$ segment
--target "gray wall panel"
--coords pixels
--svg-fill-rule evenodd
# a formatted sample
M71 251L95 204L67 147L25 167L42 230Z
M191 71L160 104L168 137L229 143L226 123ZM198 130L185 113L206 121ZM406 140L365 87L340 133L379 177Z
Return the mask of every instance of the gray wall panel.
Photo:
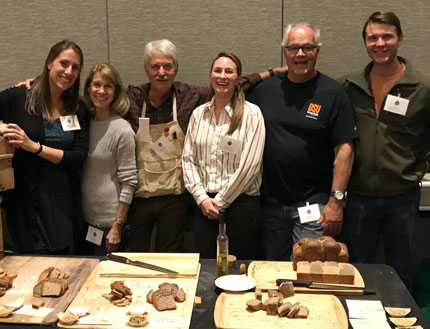
M399 14L406 38L399 54L406 56L425 73L430 74L430 62L428 55L430 44L430 25L427 15L430 10L430 0L382 0L375 6L373 1L331 0L317 2L313 0L270 0L262 2L255 0L220 0L216 2L204 2L196 0L162 1L122 0L69 1L40 0L36 2L16 0L3 2L0 14L0 40L2 47L0 58L0 90L30 76L34 76L40 72L47 53L52 44L64 38L71 38L81 46L85 55L84 77L95 62L110 60L120 71L125 84L139 84L147 81L144 72L142 57L144 46L148 41L161 38L169 38L178 46L180 65L178 79L195 84L207 85L210 62L220 50L234 51L242 60L245 73L261 71L270 66L280 65L282 61L280 43L283 26L290 22L307 21L321 28L323 46L319 56L318 69L335 77L359 68L368 62L361 35L362 24L374 10L390 10Z
M106 0L100 0L87 1L81 0L70 1L64 0L57 1L49 0L37 1L16 0L12 1L2 1L2 6L0 12L0 43L2 47L0 58L0 90L28 77L33 77L40 73L49 50L53 44L66 38L71 39L80 45L84 53L84 70L82 74L82 83L93 63L100 61L107 61L107 34L106 11Z
M266 1L264 8L261 8L261 1L232 1L224 0L213 2L202 2L198 0L154 2L148 2L119 0L109 2L109 28L111 51L111 61L120 71L126 84L130 83L137 84L147 81L144 73L143 50L146 43L151 40L166 38L175 43L178 49L179 68L178 79L189 83L207 85L210 63L219 51L225 50L234 52L240 57L244 67L244 72L251 72L263 70L269 66L280 65L279 41L282 15L280 16L282 0ZM127 21L125 29L123 23Z

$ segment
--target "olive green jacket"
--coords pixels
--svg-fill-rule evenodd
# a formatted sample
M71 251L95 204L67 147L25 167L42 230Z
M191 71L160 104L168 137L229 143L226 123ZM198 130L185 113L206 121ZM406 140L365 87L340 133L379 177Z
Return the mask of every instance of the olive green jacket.
M354 104L357 128L360 136L355 142L355 160L348 188L348 192L365 196L380 197L400 195L417 186L425 173L426 167L424 156L430 151L430 79L416 71L408 61L400 57L398 58L406 64L404 75L393 87L389 93L409 100L406 116L393 113L383 110L387 98L383 101L379 117L376 117L376 112L374 106L374 98L371 90L370 71L374 62L369 63L363 71L347 75L340 79L340 83L345 89Z

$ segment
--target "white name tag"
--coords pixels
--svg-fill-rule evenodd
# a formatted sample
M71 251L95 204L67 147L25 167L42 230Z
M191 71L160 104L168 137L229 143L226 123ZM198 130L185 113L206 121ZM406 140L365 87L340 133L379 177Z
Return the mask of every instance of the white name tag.
M221 136L219 146L222 151L234 154L239 155L241 149L242 141L225 136Z
M88 228L87 234L86 236L86 240L96 245L101 246L103 236L104 232L102 230L98 229L97 228L90 225Z
M150 120L149 118L139 118L139 127L137 132L136 133L138 141L145 142L150 140L149 128Z
M304 223L316 221L320 218L321 214L320 215L320 210L318 204L313 204L311 205L310 206L308 202L307 205L303 207L297 207L300 219L300 223Z
M60 116L61 126L62 124L63 131L67 131L80 130L81 128L78 120L77 115L70 115L66 116Z
M390 112L405 116L408 108L409 101L410 100L399 97L391 95L388 95L385 103L384 110Z
M156 154L160 156L163 159L167 159L171 157L170 153L174 153L174 148L170 140L163 135L152 144L152 148Z

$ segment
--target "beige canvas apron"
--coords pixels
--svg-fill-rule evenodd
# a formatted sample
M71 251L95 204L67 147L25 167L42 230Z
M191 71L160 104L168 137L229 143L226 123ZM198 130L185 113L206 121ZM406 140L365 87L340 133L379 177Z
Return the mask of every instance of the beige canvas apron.
M176 96L173 94L173 121L167 123L157 124L150 124L149 129L150 141L139 141L136 133L136 152L138 175L138 185L135 191L134 197L146 198L164 195L178 195L185 192L185 188L183 179L181 159L185 136L177 120ZM152 149L153 142L157 141L163 134L172 144L174 150L168 153L168 157L162 158ZM142 108L142 112L141 117L144 118L146 114L146 102L144 101ZM165 127L169 127L167 131Z

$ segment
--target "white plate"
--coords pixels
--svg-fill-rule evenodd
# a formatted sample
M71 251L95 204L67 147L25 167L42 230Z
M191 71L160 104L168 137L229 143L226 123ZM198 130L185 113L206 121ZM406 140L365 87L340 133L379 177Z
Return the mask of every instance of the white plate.
M256 286L256 282L253 278L245 276L246 275L227 275L225 276L219 277L219 278L215 280L215 285L220 288L224 290L231 291L245 291L253 288Z

